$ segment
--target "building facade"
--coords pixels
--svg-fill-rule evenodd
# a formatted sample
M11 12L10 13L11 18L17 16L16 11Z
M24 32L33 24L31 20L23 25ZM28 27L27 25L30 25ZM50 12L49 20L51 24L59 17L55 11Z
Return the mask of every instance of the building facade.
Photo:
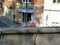
M17 2L19 2L20 5L20 7L19 7L19 13L21 14L19 16L17 14L16 17L17 19L16 20L19 20L20 19L20 22L28 22L29 20L34 21L35 20L35 18L39 18L40 19L42 14L43 15L43 9L44 9L44 0L28 0L26 1L26 0L17 0ZM17 16L18 16L18 17ZM19 17L19 18L18 18Z
M52 26L50 27L55 26L60 26L60 0L45 0L44 3L44 17L43 15L44 21L44 26L49 26L47 27Z
M31 19L31 21L35 21L36 19L36 18L40 21L42 17L43 13L44 5L44 0L12 0L15 1L15 5L13 6L15 6L14 10L14 14L11 16L14 16L15 20L14 18L15 22L23 23L21 22L28 23ZM10 4L11 3L7 2L11 0L4 0L4 3L9 6Z

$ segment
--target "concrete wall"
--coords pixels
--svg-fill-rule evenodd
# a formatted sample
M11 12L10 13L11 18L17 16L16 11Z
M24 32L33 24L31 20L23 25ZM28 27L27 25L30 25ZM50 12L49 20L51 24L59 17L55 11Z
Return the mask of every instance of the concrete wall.
M19 35L4 35L3 41L3 45L60 45L60 34L23 34Z
M18 28L6 28L6 31L5 28L2 32L3 36L1 37L3 37L1 41L0 40L0 45L2 41L2 44L5 45L60 45L60 28L20 28L18 31ZM13 30L14 29L16 30ZM22 30L21 31L21 29L22 29ZM33 29L33 30L32 31L32 29ZM4 30L5 30L5 31L4 32ZM23 30L24 30L24 31L23 32ZM15 32L14 33L14 31L15 31ZM17 34L17 32L18 32L18 33ZM12 35L12 33L13 33L13 34Z

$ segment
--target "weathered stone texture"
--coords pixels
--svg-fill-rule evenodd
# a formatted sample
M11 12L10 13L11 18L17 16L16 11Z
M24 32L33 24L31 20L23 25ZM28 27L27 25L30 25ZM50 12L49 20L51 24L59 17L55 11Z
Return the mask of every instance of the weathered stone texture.
M3 43L3 45L34 45L33 38L32 39L33 35L29 35L27 34L25 35L8 35L4 36Z
M3 45L60 45L60 34L22 34L18 35L4 35L3 41Z
M44 28L46 27L42 28L43 27L39 28L37 28L31 27L33 28L30 27L28 28L6 28L2 31L2 35L0 37L1 37L0 40L0 44L3 45L60 45L60 28ZM14 34L11 34L12 33ZM18 34L17 35L17 33L18 33ZM6 34L7 34L7 35L6 36Z
M59 41L60 43L60 35L59 37L60 34L40 34L42 35L39 34L36 39L36 45L60 45Z

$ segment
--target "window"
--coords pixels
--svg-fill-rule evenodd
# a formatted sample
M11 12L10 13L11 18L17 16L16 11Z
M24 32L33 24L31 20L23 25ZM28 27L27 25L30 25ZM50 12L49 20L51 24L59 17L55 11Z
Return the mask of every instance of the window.
M29 3L32 1L29 0L22 0L22 3L27 3L25 2Z
M58 3L60 3L60 0L57 0Z
M56 3L56 0L53 0L53 3Z
M53 0L53 3L60 3L60 0Z
M29 22L30 19L31 21L31 13L27 13L26 15L26 13L22 13L22 18L23 22Z
M26 0L23 0L23 2L26 2Z

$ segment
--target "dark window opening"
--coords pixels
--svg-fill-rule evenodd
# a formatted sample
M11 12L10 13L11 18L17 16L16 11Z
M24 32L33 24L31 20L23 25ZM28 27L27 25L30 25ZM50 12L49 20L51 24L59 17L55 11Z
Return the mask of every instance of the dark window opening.
M31 13L22 13L22 18L23 22L29 22L30 19L31 21Z
M53 3L56 3L56 0L53 0Z

